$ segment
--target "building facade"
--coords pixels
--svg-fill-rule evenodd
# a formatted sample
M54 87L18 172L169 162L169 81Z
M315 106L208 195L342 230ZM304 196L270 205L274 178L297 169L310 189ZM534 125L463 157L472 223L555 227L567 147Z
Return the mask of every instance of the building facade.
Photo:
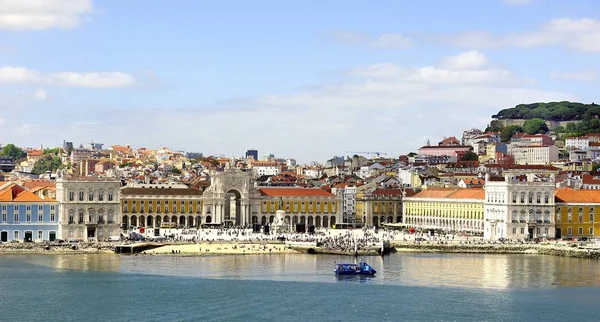
M47 197L41 197L33 193L21 186L11 182L0 183L0 242L7 242L13 241L26 242L34 242L53 241L60 238L59 231L59 222L58 218L59 208L59 203L54 199Z
M559 152L558 148L554 145L542 146L532 146L517 146L511 147L509 152L514 158L514 163L521 165L544 165L549 164L552 162L558 161L559 157Z
M403 203L403 222L408 226L420 229L435 229L450 232L465 232L479 235L484 233L484 205L485 191L480 188L432 188L424 190L411 197L404 198Z
M188 228L197 227L206 221L211 222L213 219L202 216L202 191L194 188L191 188L184 184L128 184L120 189L120 197L122 218L121 222L124 229L129 229L138 227L157 228L168 226L173 227Z
M402 222L403 197L403 193L402 189L380 188L372 190L367 190L359 194L357 194L356 221L360 222L369 227L377 227L384 223L398 223Z
M595 238L600 237L600 221L596 220L596 213L600 211L600 190L575 190L568 188L556 190L555 198L556 238L582 238L580 237Z
M65 239L78 240L90 242L103 240L120 234L121 218L119 192L121 181L116 178L107 177L103 178L91 177L66 177L60 172L56 182L56 196L60 204L59 209L60 236Z
M318 188L286 187L267 187L258 189L259 196L258 200L260 208L253 210L251 220L252 223L259 223L263 225L274 222L276 211L281 210L285 211L284 223L294 225L300 223L317 227L331 227L341 221L341 207L339 207L341 199L337 196L322 189Z
M489 175L486 179L485 190L484 221L485 227L484 237L493 240L501 238L510 239L555 238L554 213L554 200L555 176L559 170L542 170L538 168L525 166L513 169L505 170L502 179L497 180L490 180Z

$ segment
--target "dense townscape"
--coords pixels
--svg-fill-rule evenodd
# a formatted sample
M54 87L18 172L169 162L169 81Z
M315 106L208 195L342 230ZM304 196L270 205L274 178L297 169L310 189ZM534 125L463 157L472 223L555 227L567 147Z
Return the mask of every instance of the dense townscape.
M325 162L299 166L293 158L281 158L250 149L241 157L174 151L166 147L155 149L125 145L106 146L95 142L78 145L66 141L57 148L21 148L9 143L2 146L0 161L0 241L37 242L60 240L103 241L133 234L163 236L166 229L197 229L203 227L223 227L250 228L266 233L277 230L312 234L322 228L385 227L414 232L432 232L480 237L486 240L511 240L592 239L599 236L600 222L595 220L596 209L600 210L600 135L580 126L581 120L558 121L535 118L511 119L501 113L486 130L466 129L461 137L451 136L426 143L416 151L390 158L385 152L353 152L346 156L335 156ZM341 236L327 238L323 243L327 244L339 239L344 246L350 248L350 242Z

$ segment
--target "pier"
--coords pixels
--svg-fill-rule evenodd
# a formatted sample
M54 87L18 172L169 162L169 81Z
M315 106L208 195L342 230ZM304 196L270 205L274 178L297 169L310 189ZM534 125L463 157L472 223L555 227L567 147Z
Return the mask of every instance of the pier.
M135 243L133 244L126 244L116 245L114 249L115 253L124 254L130 254L139 253L143 251L160 247L165 246L165 244L163 243Z

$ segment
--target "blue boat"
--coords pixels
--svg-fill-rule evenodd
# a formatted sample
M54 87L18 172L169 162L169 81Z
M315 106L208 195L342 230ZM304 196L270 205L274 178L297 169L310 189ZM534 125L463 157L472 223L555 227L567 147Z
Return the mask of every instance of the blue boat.
M357 264L350 264L346 263L340 264L336 264L336 267L334 271L336 275L367 275L371 276L376 274L376 270L366 263L361 261Z

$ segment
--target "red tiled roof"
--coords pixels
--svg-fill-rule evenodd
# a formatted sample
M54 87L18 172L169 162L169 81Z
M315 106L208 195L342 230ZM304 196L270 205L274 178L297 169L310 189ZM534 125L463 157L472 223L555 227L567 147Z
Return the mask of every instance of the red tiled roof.
M457 188L432 188L421 191L412 197L416 198L437 199L481 199L481 200L485 199L485 190L481 188L463 188L465 189Z
M562 189L557 189L555 192L555 202L568 203L600 203L600 190L588 190L580 189L576 190L568 188L564 188Z
M322 189L318 188L309 188L287 187L270 187L268 188L262 188L258 190L262 196L281 197L334 197L336 196Z
M0 202L54 202L57 201L49 197L41 198L25 188L13 183L5 188L0 192Z
M377 189L372 192L373 195L382 196L402 196L402 194L403 194L401 189Z
M589 184L600 185L600 179L597 178L590 174L583 174L582 179L583 184Z

